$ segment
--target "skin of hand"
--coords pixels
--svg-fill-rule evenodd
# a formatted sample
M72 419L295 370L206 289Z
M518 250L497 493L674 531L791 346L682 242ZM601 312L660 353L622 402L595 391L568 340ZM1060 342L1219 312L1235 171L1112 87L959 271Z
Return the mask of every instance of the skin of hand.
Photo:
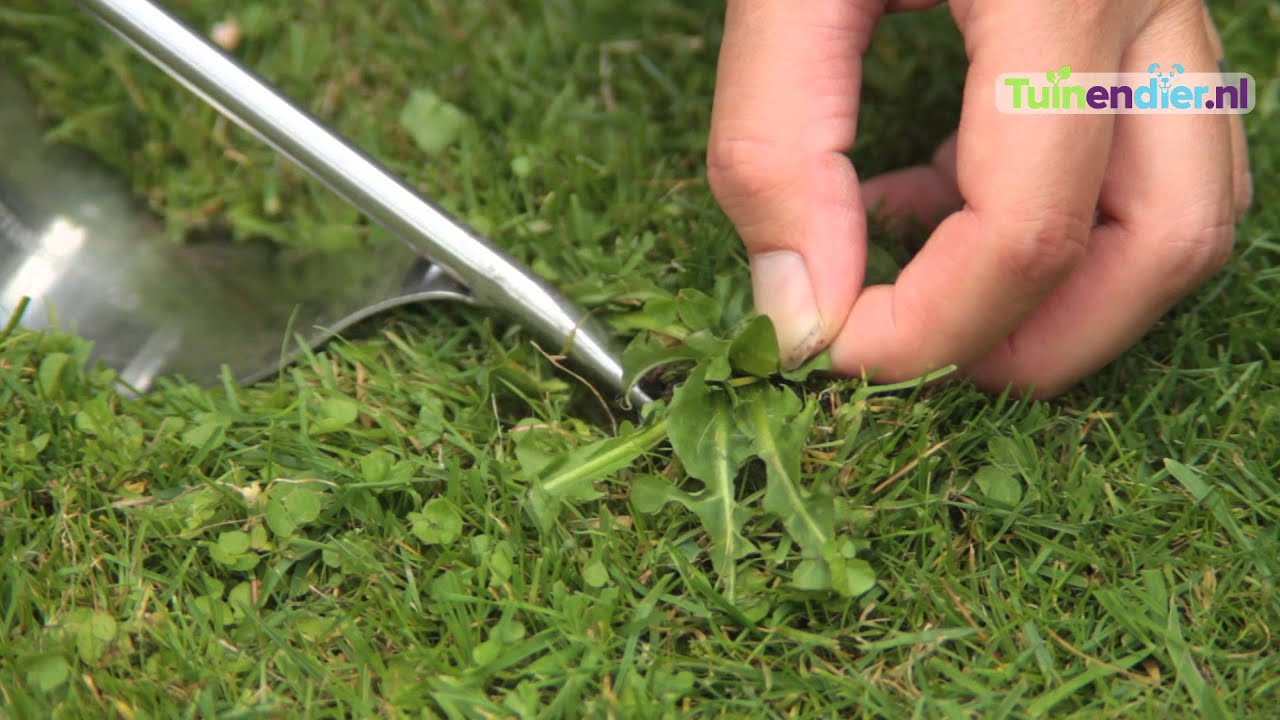
M1112 361L1141 338L1164 313L1220 269L1231 253L1237 221L1251 203L1252 187L1242 118L1238 115L1021 115L1000 113L994 98L1000 73L1044 71L1070 64L1074 72L1146 72L1150 62L1181 63L1188 72L1217 72L1223 53L1219 36L1201 0L951 0L950 9L964 40L969 63L958 131L938 149L931 163L861 181L845 153L854 145L858 119L862 58L883 13L923 9L938 3L928 0L728 0L707 155L710 189L748 248L756 310L771 317L788 367L828 347L835 371L883 382L903 381L952 364L985 391L1008 389L1050 398ZM864 287L867 209L914 215L934 228L929 240L892 286Z

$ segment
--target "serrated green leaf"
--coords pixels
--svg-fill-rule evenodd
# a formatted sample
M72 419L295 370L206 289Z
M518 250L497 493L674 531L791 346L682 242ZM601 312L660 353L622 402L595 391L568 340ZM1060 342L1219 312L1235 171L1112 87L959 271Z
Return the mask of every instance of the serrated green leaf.
M711 559L725 585L725 595L732 603L736 596L736 561L754 549L741 533L747 514L736 501L735 482L738 471L751 453L750 441L734 423L732 399L724 390L707 385L704 366L698 366L674 393L668 419L668 433L674 450L690 476L702 481L706 487L695 495L675 496L697 515L711 536Z
M770 318L764 315L756 315L746 322L732 341L728 353L728 359L731 366L738 371L757 377L769 377L777 373L780 367L778 343L775 328Z
M699 569L692 564L692 557L687 557L675 548L670 548L667 553L684 582L699 596L711 602L714 607L724 612L736 622L745 627L752 627L757 624L738 603L738 598L732 598L726 593L719 592Z
M749 455L750 448L746 437L739 432L732 422L734 411L731 397L724 390L706 384L706 367L700 364L674 392L668 415L669 434L673 448L691 477L708 482L734 474Z
M662 441L666 434L665 423L656 423L650 426L636 429L624 424L618 436L601 440L579 448L540 467L537 476L528 478L532 487L529 494L529 507L535 518L545 527L553 518L563 502L578 503L593 500L601 496L594 484L618 471L630 466L634 461Z
M659 331L667 329L676 323L679 317L678 307L675 299L667 294L653 296L645 302L642 311L638 316L642 319L640 325L650 329Z
M804 404L792 389L760 384L742 389L744 416L741 420L744 432L749 436L757 454L766 465L767 479L764 509L779 518L791 537L801 546L807 558L819 557L822 549L833 537L833 504L830 497L813 493L804 487L801 478L801 456L817 407L815 402Z
M630 497L636 511L641 513L650 514L657 512L668 503L677 502L687 507L695 502L694 498L684 491L677 488L664 478L656 475L643 475L633 481L630 492Z
M679 291L676 296L676 306L681 322L692 331L707 329L715 327L722 316L720 302L713 297L695 289L686 288Z
M721 354L703 360L703 365L705 381L711 383L724 383L729 381L733 376L733 370L728 358L725 354Z
M701 358L710 358L727 354L731 342L716 335L709 330L701 330L690 334L684 341L684 344L691 349Z

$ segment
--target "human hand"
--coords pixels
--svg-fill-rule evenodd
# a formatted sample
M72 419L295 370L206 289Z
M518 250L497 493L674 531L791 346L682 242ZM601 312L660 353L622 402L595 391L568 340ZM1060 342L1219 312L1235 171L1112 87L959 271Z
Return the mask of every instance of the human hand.
M999 74L1072 66L1076 72L1146 72L1150 62L1180 62L1188 72L1216 72L1223 55L1217 32L1201 0L951 0L951 12L963 36L970 61L958 132L938 149L931 165L899 170L862 183L845 154L854 144L859 106L862 55L883 12L931 7L936 0L729 0L707 153L710 188L748 247L757 310L773 318L786 363L793 366L828 346L835 371L889 382L908 379L954 363L985 390L1032 389L1037 397L1053 396L1106 364L1140 339L1165 311L1216 272L1230 255L1236 221L1249 205L1252 191L1242 119L1237 115L1021 115L1000 113L994 95ZM893 286L863 287L866 252L866 208L879 205L891 213L914 215L937 228Z

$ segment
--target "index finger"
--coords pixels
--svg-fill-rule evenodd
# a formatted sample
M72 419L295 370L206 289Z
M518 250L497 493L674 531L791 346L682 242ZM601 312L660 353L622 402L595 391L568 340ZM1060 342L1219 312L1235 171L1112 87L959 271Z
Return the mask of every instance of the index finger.
M880 0L729 0L719 62L707 157L708 181L717 201L736 226L749 254L756 310L773 318L785 364L796 365L835 337L861 289L865 259L865 218L853 165L845 154L854 144L860 92L862 56L879 16Z
M1006 337L1068 274L1084 255L1110 150L1113 122L1110 115L1023 115L1002 113L997 106L996 80L1002 73L1040 72L1070 65L1078 72L1114 72L1142 21L1133 4L1033 2L999 3L956 2L952 6L971 56L958 136L957 179L965 207L945 220L893 285L868 288L859 296L831 351L835 369L887 381L905 380L951 364L967 365Z

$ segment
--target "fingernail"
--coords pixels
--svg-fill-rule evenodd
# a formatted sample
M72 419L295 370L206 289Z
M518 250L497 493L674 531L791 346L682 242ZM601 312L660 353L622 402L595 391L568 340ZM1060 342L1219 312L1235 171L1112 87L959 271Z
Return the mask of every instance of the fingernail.
M782 363L785 369L793 369L802 364L817 351L823 340L822 323L809 273L800 254L793 251L775 251L754 256L751 260L751 271L756 312L771 317L777 333Z

